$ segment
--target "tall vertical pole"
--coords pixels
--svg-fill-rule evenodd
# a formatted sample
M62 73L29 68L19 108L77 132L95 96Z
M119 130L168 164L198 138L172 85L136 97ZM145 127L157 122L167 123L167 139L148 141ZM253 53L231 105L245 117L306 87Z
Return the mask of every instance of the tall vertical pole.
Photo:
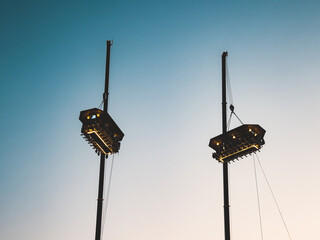
M110 54L111 46L112 44L110 40L108 40L107 43L106 61L105 81L105 90L103 95L104 105L104 109L103 109L106 113L108 110L108 104L109 86L109 81L110 63Z
M229 200L229 196L228 175L228 163L224 161L223 166L223 179L224 199L224 215L225 235L225 240L230 240L230 227ZM223 52L222 57L222 128L223 134L227 132L227 111L226 92L226 57L228 56L228 52Z
M95 240L100 240L101 238L101 224L102 220L103 200L104 180L105 160L106 159L108 155L102 154L101 153L100 159L100 163L99 182L98 194L97 205L97 212L96 225L96 229ZM106 62L105 83L105 90L103 96L103 103L104 101L103 109L106 113L107 112L108 104L108 99L109 91L108 93L109 85L109 79L110 59L110 53L111 41L109 40L108 39L107 44Z

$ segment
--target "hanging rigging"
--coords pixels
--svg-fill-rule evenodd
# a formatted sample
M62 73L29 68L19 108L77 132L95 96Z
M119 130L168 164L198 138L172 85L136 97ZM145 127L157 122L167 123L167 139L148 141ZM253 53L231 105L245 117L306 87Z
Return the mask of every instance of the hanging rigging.
M245 124L232 130L228 131L227 122L227 104L226 95L227 89L226 82L226 59L228 55L228 52L223 52L222 56L222 134L210 139L209 146L215 150L212 156L223 164L223 182L224 204L224 220L225 240L230 240L230 210L229 212L230 205L229 200L228 165L230 161L246 156L259 150L264 143L263 139L265 132L263 128L255 124ZM229 123L233 114L241 121L234 112L234 108L232 101L231 88L229 83L230 98L231 105L230 106L231 113Z
M81 135L83 136L96 151L98 155L103 154L107 155L108 154L118 153L120 146L120 141L123 139L124 135L120 128L117 125L108 113L96 108L86 110L82 111L81 110L79 119L83 123L81 131Z
M108 40L107 43L106 66L105 79L105 88L103 96L103 110L96 108L85 110L80 112L79 118L82 123L81 134L89 143L95 150L100 157L99 183L98 192L97 206L96 229L95 240L101 240L101 233L103 202L104 179L105 163L106 159L110 155L118 152L120 147L120 142L123 138L124 134L115 122L108 113L107 109L108 109L109 82L110 60L110 49L113 41ZM112 171L111 169L110 176L107 197L106 208L107 206L111 180ZM112 161L112 167L113 165L113 159Z
M234 111L234 108L230 81L228 72L226 72L227 67L226 60L228 53L224 51L223 56L223 80L222 84L223 88L223 133L215 137L210 140L209 146L216 151L211 155L220 162L225 163L238 159L260 150L262 146L265 143L263 138L266 131L260 126L256 124L243 124L243 123ZM229 121L226 124L226 92L228 86L229 100L231 102L230 107L231 112ZM242 125L234 129L227 131L230 124L232 115L235 115Z
M244 124L243 125L211 139L209 145L212 149L213 148L216 152L211 156L220 162L228 162L232 160L239 159L260 149L264 143L264 138L265 130L258 125L254 125Z

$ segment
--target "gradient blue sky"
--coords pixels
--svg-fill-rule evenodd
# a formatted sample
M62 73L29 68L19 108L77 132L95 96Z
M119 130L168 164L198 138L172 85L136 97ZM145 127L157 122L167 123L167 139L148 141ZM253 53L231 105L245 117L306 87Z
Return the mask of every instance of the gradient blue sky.
M2 128L0 152L0 239L48 240L81 239L94 239L99 159L80 136L81 123L77 118L81 110L96 107L101 103L104 81L106 40L112 39L109 112L125 134L120 154L116 155L109 206L104 232L104 239L129 240L154 239L195 240L223 239L222 166L212 159L208 140L221 133L221 52L229 51L228 63L236 112L245 123L258 123L266 129L266 144L259 156L276 196L293 239L319 239L320 166L318 154L319 145L320 59L320 4L316 1L106 1L28 1L2 0L0 8L0 76L1 124ZM252 158L247 158L230 166L232 239L257 240L260 235ZM261 173L258 171L264 239L289 239ZM238 126L234 118L233 126Z

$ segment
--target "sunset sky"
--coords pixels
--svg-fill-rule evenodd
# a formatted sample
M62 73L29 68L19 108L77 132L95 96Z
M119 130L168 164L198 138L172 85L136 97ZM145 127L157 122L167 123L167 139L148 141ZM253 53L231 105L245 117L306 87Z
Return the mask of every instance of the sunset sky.
M265 145L258 155L281 210L292 239L320 239L320 164L319 159L320 135L320 3L316 1L295 1L177 0L148 1L110 0L77 1L3 0L0 6L0 100L2 132L0 136L0 240L94 240L99 166L99 158L80 135L81 123L78 118L80 111L99 106L102 100L105 68L106 40L112 39L110 80L109 113L125 134L119 154L115 155L109 202L102 239L116 240L224 240L223 219L222 165L212 158L212 150L208 146L210 138L221 134L221 53L228 50L228 64L235 111L244 123L259 124L266 130ZM252 156L230 164L231 234L233 240L260 240L259 217ZM258 167L257 172L264 239L289 239L287 233L262 173ZM239 126L237 119L233 118L231 127ZM106 168L109 175L111 157Z

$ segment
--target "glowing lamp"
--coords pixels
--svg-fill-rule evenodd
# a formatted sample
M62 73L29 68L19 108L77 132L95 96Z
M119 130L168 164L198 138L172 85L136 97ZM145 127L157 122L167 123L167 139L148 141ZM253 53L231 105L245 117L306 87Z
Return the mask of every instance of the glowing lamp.
M210 140L209 145L212 148L216 151L212 156L217 160L222 163L231 161L236 159L241 158L259 150L265 142L263 138L265 133L264 129L258 125L251 125L245 124L241 126L215 137Z
M86 110L82 111L81 110L79 119L83 123L81 131L81 134L89 143L96 151L99 156L101 153L106 155L116 153L119 151L120 146L120 142L123 138L124 134L111 117L108 113L96 108Z

